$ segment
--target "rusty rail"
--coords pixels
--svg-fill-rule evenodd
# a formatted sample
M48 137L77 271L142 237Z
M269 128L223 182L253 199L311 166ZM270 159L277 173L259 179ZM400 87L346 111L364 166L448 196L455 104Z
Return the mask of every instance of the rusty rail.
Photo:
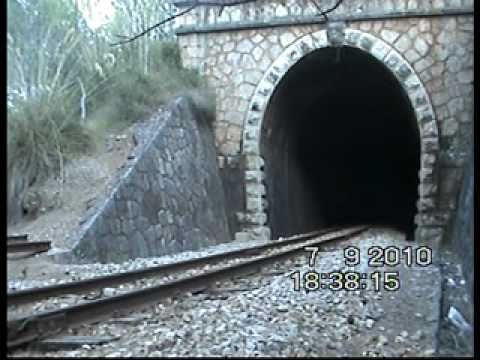
M44 252L50 250L51 246L51 241L37 241L33 242L27 241L15 240L13 241L7 241L7 253L22 253L26 252L37 253Z
M33 315L15 319L8 321L7 348L13 348L51 336L74 326L106 318L119 309L130 309L147 306L155 303L164 298L178 295L185 291L195 292L205 289L214 282L224 278L241 275L249 272L253 269L275 262L303 250L306 245L317 245L329 241L345 239L359 234L369 227L356 227L341 235L324 236L272 254L265 255L233 265L227 265L217 269L206 271L201 274L126 293L92 301L60 309L38 313ZM310 233L289 238L281 242L273 242L266 245L279 247L289 245L295 240L305 240L317 236ZM247 249L255 256L259 250L269 249L261 245Z
M7 243L15 243L21 241L25 242L28 241L28 234L19 234L15 235L7 235Z
M37 288L26 289L14 291L7 293L7 306L19 305L55 296L83 293L105 287L113 286L138 280L166 274L173 271L182 271L199 265L208 264L234 257L240 255L247 255L252 253L292 243L335 231L337 227L323 230L315 231L306 234L293 236L283 240L275 241L246 248L239 249L187 260L154 266L143 269L129 271L77 281Z

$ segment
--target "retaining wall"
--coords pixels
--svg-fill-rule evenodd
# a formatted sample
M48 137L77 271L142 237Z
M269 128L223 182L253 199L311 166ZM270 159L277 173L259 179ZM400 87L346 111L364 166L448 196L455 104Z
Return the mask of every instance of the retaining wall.
M178 98L165 109L154 114L148 130L136 137L143 142L139 145L135 156L128 160L126 165L118 177L110 195L89 214L76 235L76 244L72 251L58 258L71 262L121 262L131 258L163 255L186 250L192 250L231 240L225 206L225 197L217 162L213 133L206 119L195 107L192 101L186 98Z

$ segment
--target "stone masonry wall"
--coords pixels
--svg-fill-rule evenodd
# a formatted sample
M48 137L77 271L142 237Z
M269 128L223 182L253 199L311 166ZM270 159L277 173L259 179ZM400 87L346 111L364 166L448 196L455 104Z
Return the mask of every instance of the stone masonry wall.
M432 98L434 107L442 130L442 136L450 139L448 147L458 146L458 134L469 133L473 103L473 16L352 22L348 24L349 28L362 30L380 38L402 53L418 74ZM201 68L216 91L217 101L217 120L215 124L216 141L219 152L224 155L234 155L239 153L246 111L256 86L268 68L283 51L298 38L324 28L323 25L308 25L227 32L183 35L178 38L182 52L182 56L185 66ZM191 53L196 53L198 57L193 57Z
M452 223L449 242L451 246L456 252L462 263L462 272L466 279L471 301L473 302L474 288L474 159L473 144L471 146L469 157L464 170L463 181L458 203L458 210L456 214L452 219Z
M76 245L71 253L60 255L60 260L78 261L121 262L130 258L154 256L195 249L230 240L228 225L225 209L224 193L217 164L213 135L210 126L188 98L179 98L169 105L166 110L157 112L153 117L149 136L145 134L137 136L145 142L139 147L137 155L128 161L110 195L86 220L79 230Z
M218 159L220 173L225 191L225 197L227 206L226 210L228 219L231 238L235 238L235 233L241 231L241 227L240 227L245 206L245 185L243 181L244 165L240 156L219 156Z
M317 8L310 0L257 0L234 6L224 7L220 13L218 7L207 6L199 7L185 15L176 19L177 28L213 29L227 26L232 28L247 27L253 25L267 26L291 22L299 23L312 20L320 14ZM336 20L340 17L346 17L388 15L423 12L428 13L462 9L473 9L474 0L348 0L342 2L334 11L328 15L329 19ZM322 0L319 4L322 10L331 9L339 0ZM189 6L188 1L181 5L182 1L176 0L177 6L185 7Z
M414 71L431 101L434 117L438 127L438 150L434 156L428 156L421 161L433 161L438 181L431 183L430 190L436 194L435 202L426 205L434 208L431 214L418 220L429 226L424 228L422 237L434 238L438 241L444 236L444 229L455 209L462 170L468 150L467 143L472 130L473 108L473 15L452 15L425 17L408 17L392 19L382 19L368 18L374 14L390 14L421 10L443 11L455 9L473 10L473 1L352 1L349 9L362 8L358 18L346 21L347 29L358 30L379 39L399 53ZM284 5L265 1L264 9L272 7L275 11L259 13L255 18L250 11L238 11L233 24L221 31L217 30L227 25L215 20L215 16L205 17L201 11L214 14L213 9L198 10L196 23L210 26L211 31L187 32L177 32L185 66L196 67L207 76L212 87L216 88L217 104L217 119L215 123L215 140L219 155L234 156L243 153L247 128L248 114L255 92L274 62L293 44L304 36L326 28L324 24L289 25L268 27L269 20L282 17L275 12ZM256 19L259 26L234 30L235 20L240 25ZM244 5L249 9L258 9L258 5ZM302 13L295 18L301 23ZM344 15L350 14L346 9L342 9ZM186 18L183 23L188 25L190 20Z

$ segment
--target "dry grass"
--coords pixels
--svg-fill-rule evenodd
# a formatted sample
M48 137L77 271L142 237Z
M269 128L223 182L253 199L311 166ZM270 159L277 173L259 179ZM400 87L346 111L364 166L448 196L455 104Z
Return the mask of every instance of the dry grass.
M181 94L189 94L208 117L213 118L213 95L197 72L182 68L178 46L174 43L168 42L152 45L151 54L152 61L148 74L133 62L119 62L101 83L91 83L100 79L92 75L89 83L85 84L88 93L94 93L88 89L95 89L94 95L87 98L87 118L84 124L79 121L80 102L78 89L72 89L67 86L59 85L56 91L40 97L17 103L14 109L8 109L8 202L9 221L17 221L21 215L21 203L26 190L52 176L62 179L65 163L75 157L87 153L103 142L106 133L123 129L136 121L144 119L174 96Z

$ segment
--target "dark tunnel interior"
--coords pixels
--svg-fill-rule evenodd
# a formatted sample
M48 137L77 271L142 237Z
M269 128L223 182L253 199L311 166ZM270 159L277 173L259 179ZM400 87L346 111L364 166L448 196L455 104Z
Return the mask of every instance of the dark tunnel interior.
M390 226L406 232L409 238L413 237L418 189L418 174L420 163L420 139L414 111L401 85L386 66L369 54L351 47L333 48L329 47L312 52L295 64L281 80L268 104L263 124L261 149L265 162L268 208L267 213L274 238L291 235L325 227L360 224Z

